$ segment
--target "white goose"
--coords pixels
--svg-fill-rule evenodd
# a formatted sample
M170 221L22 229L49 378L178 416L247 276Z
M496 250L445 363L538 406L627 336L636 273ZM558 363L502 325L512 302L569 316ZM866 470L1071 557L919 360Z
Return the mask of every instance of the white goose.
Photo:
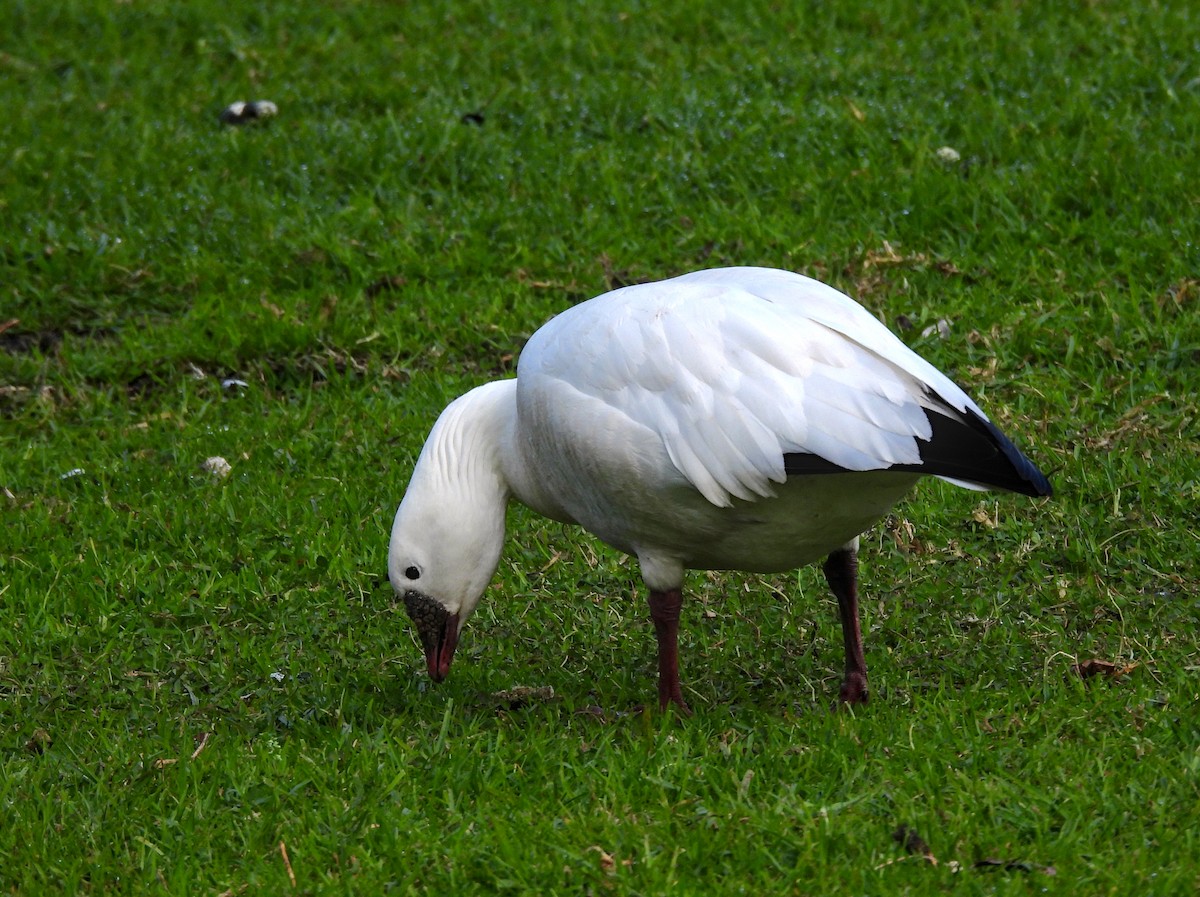
M761 267L697 271L665 281L622 288L570 308L536 331L520 355L517 379L488 383L463 395L444 410L428 437L394 521L389 550L389 578L416 626L433 680L446 677L460 634L499 564L510 497L557 521L577 524L639 560L659 648L659 702L686 711L678 671L677 633L685 569L787 570L824 558L824 575L838 600L846 654L840 701L861 704L869 698L856 594L858 537L902 498L922 475L934 475L970 489L997 488L1039 497L1052 493L1047 479L991 422L961 389L907 347L861 306L831 287L794 273Z

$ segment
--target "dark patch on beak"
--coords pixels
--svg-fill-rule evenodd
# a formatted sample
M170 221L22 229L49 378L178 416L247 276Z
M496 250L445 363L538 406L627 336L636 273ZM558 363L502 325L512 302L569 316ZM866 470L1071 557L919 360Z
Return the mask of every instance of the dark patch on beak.
M458 639L458 615L449 613L440 603L418 591L408 589L402 597L408 614L413 622L425 653L429 675L436 682L442 682L448 674Z

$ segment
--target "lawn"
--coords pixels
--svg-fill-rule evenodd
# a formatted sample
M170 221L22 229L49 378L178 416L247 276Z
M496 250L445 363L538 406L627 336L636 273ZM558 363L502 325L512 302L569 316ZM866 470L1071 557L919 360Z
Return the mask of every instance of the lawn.
M931 894L1194 894L1200 885L1200 21L1192 4L688 3L170 3L159 0L7 1L0 15L0 595L0 892L18 894ZM506 555L446 682L435 686L385 575L389 524L428 429L445 402L474 385L513 373L524 339L558 310L611 287L729 263L780 266L821 278L854 295L926 358L960 382L1053 480L1055 497L1036 501L929 482L863 541L864 626L873 704L832 714L842 662L836 608L816 568L778 577L691 574L681 639L688 720L639 709L654 698L655 644L635 563L585 535L513 507ZM274 101L278 116L238 127L218 120L230 102ZM231 468L224 478L202 466L219 455Z

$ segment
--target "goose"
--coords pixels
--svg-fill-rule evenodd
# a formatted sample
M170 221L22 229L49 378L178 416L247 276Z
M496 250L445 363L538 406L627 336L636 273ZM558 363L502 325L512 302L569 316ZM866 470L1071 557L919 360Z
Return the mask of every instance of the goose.
M639 562L657 642L659 707L689 713L679 677L678 635L685 569L775 573L819 561L839 609L846 658L838 702L859 705L869 700L857 591L858 538L928 474L972 490L999 489L1034 496L1050 496L1050 482L957 385L910 349L856 301L824 283L781 269L734 267L695 271L663 281L620 288L568 308L535 332L520 354L516 378L487 382L452 401L438 417L418 458L391 530L387 574L420 639L429 675L438 683L447 676L461 633L497 569L505 537L506 507L512 498L551 520L578 525Z

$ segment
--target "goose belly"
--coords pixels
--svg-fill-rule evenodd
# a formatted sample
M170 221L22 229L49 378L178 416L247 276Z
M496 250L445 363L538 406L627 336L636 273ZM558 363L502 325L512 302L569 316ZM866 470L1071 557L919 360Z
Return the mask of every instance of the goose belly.
M674 556L688 569L729 569L765 573L785 571L819 560L861 534L889 512L917 482L919 475L877 471L794 477L778 488L778 496L752 502L736 501L732 507L717 508L692 490L674 489L668 494L644 493L636 508L611 509L612 514L583 524L609 543L630 553Z

